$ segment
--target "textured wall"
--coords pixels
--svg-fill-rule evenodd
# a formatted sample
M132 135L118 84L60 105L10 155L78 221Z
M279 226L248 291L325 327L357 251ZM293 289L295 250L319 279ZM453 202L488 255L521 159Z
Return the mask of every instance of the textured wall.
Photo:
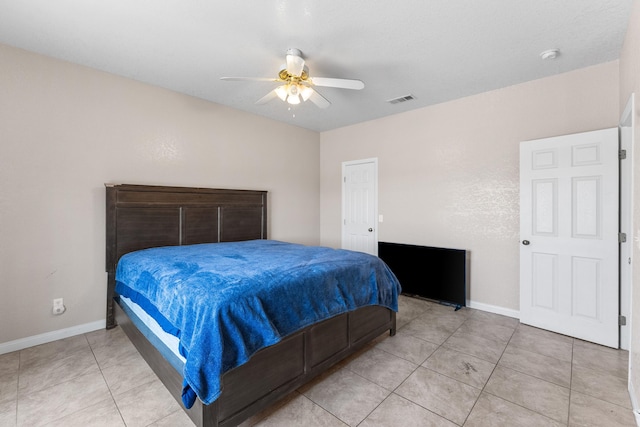
M327 132L321 133L321 243L340 247L341 165L343 161L377 157L379 161L379 213L384 215L384 222L379 225L379 240L471 250L471 282L469 298L475 302L513 310L519 310L519 141L614 127L618 124L618 62L612 62L572 72Z
M318 134L126 79L0 45L0 287L4 296L0 301L0 343L104 319L106 287L105 259L104 182L269 190L269 231L272 238L312 244L319 242L319 138ZM63 316L51 315L51 299L63 296L68 310Z

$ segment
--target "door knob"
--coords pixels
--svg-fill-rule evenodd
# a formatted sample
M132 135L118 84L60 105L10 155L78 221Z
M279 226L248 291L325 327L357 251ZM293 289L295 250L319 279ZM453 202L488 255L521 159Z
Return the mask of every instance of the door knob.
M369 228L368 231L371 232L373 231L373 228Z
M522 243L524 245L529 245L530 243L531 242L527 240L523 240Z

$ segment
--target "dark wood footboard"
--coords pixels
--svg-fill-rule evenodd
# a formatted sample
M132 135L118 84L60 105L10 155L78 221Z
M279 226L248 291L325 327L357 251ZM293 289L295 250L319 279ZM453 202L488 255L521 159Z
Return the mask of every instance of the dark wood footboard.
M394 336L396 327L396 313L384 307L370 306L355 311L339 315L308 327L287 337L277 344L259 351L246 363L226 373L222 380L223 393L212 405L204 405L198 399L191 409L184 410L198 427L236 426L266 408L361 348L375 338L388 331ZM183 408L181 397L182 389L182 375L174 369L134 325L118 304L114 304L116 309L116 320L149 365Z

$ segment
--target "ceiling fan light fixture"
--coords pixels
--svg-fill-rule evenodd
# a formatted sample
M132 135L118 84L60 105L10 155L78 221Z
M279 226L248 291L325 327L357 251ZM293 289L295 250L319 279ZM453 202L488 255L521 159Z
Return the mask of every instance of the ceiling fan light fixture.
M296 105L300 104L300 98L297 94L295 95L289 95L287 98L287 102L292 105Z
M294 105L300 104L301 100L300 99L300 86L296 83L291 83L287 85L287 91L288 95L287 99L286 99L289 104Z
M277 87L275 90L276 95L283 101L286 101L288 94L287 88L286 85L284 85Z
M313 93L314 91L313 89L307 86L305 86L300 90L300 94L301 96L303 101L307 101Z

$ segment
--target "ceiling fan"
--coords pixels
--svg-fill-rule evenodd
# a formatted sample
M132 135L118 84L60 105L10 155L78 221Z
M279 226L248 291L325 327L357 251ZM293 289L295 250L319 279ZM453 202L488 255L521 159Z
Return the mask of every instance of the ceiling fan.
M277 98L290 104L295 105L308 100L312 102L320 108L327 108L331 103L314 89L314 87L329 87L345 89L359 90L364 88L364 83L359 80L319 77L310 77L308 67L306 66L300 50L293 48L289 48L286 53L286 63L282 65L277 78L243 77L221 77L221 80L230 81L260 81L279 82L284 84L279 86L257 101L256 104L264 104Z

